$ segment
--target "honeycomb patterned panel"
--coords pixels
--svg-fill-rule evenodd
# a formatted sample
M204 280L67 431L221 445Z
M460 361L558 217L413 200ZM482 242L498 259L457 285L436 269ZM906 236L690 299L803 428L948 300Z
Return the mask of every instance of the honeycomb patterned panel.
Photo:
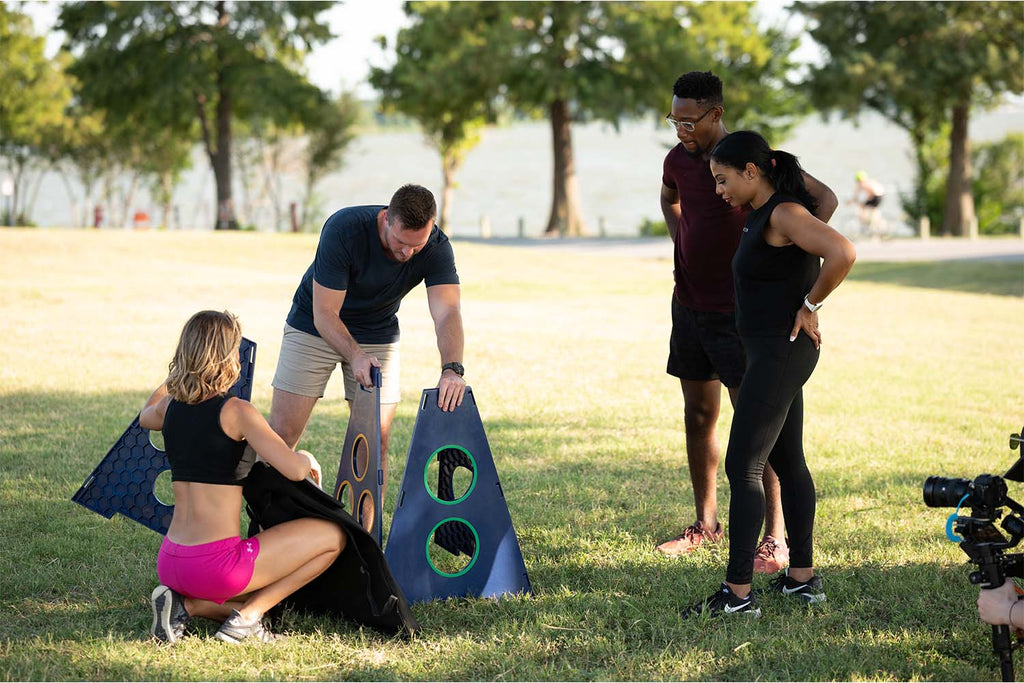
M169 468L166 454L151 444L149 430L140 427L138 414L131 424L73 496L71 500L110 519L117 512L161 534L166 534L174 508L160 502L154 492L157 477ZM251 396L255 363L256 343L243 337L239 350L242 375L229 391L233 395L248 401Z

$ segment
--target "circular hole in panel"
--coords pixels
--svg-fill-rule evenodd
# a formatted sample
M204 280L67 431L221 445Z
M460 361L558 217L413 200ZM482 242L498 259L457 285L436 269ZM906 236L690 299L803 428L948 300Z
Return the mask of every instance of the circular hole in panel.
M368 468L369 460L369 452L367 440L364 435L360 434L356 436L352 447L351 460L353 474L356 480L361 482L365 476Z
M351 515L355 516L354 497L354 490L350 483L345 479L338 487L335 499L341 502L344 507Z
M479 537L474 527L466 519L449 517L436 524L428 536L425 550L428 563L437 574L449 578L463 575L473 567L479 555Z
M153 429L148 431L150 443L158 450L165 453L164 439L162 431Z
M454 505L467 499L475 487L477 478L477 466L472 454L463 448L449 445L438 449L428 458L424 472L424 485L432 499L446 505Z
M375 506L373 498L369 491L365 491L360 495L357 521L368 532L372 530L375 522Z
M154 483L154 494L158 501L164 505L169 506L174 506L175 502L172 482L171 471L168 469L159 473Z

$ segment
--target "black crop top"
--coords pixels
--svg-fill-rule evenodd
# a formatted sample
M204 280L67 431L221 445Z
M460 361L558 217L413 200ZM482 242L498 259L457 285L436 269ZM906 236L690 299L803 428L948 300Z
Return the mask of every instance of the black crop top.
M791 197L775 193L759 208L749 213L732 263L736 296L736 321L738 333L747 336L788 336L793 328L796 314L820 273L820 260L818 256L808 253L795 244L779 247L768 244L763 237L773 211L779 204L799 201Z
M237 477L236 470L247 445L245 440L236 441L225 434L220 424L220 414L223 406L232 396L228 394L212 398L197 404L182 403L172 399L166 409L162 431L167 455L171 469L172 481L179 481L231 485L242 485L244 477Z

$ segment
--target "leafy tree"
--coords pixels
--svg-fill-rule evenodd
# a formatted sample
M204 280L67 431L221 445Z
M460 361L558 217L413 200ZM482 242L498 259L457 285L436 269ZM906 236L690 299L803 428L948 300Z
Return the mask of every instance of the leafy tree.
M45 39L33 35L33 26L29 17L10 8L9 4L0 4L0 157L13 176L13 195L7 219L27 223L29 188L34 176L37 184L42 172L53 163L44 149L53 132L61 126L63 109L71 97L59 63L45 59Z
M315 221L319 208L315 193L316 184L328 173L341 167L344 154L354 137L354 128L361 115L361 106L353 94L344 91L337 99L324 103L306 123L306 133L307 137L303 160L305 165L305 191L299 214L299 225L304 229L310 229Z
M239 2L196 0L187 2L73 2L62 6L58 28L68 34L67 46L79 56L70 71L81 81L80 97L85 105L106 111L109 119L142 126L147 130L165 130L191 140L198 130L216 178L218 207L216 228L237 227L232 197L231 169L232 119L250 120L257 116L284 126L322 103L324 95L297 72L303 56L314 44L330 39L329 29L316 18L331 2Z
M993 235L1014 233L1019 230L1020 221L1024 216L1024 134L1017 133L1008 135L1004 139L980 144L972 147L972 193L975 200L979 233ZM949 137L936 136L935 140L926 149L927 157L935 169L926 188L925 209L932 225L937 230L941 224L941 219L945 208L946 186L949 174L944 162L949 156ZM949 123L944 130L948 133Z
M491 104L498 87L495 56L500 50L496 42L502 36L496 29L505 18L500 3L452 2L407 2L404 9L413 23L399 32L395 40L396 63L389 69L373 68L370 75L370 83L382 93L382 104L385 110L401 112L419 122L429 142L441 154L443 184L440 223L445 230L450 229L452 199L456 175L469 151L479 142L481 129L494 117Z
M508 20L499 24L508 35L509 50L503 82L509 102L523 110L545 114L551 123L554 154L554 186L551 212L545 232L574 235L585 233L578 195L571 130L572 122L598 118L617 125L621 118L653 110L664 114L674 80L685 70L714 69L727 80L731 121L758 127L768 136L784 131L802 111L799 99L783 86L795 42L778 29L758 30L752 3L548 2L504 2Z
M811 20L810 35L826 50L825 64L812 70L807 86L815 103L854 116L863 106L875 110L910 133L916 150L918 214L924 213L931 168L926 166L925 149L930 143L929 132L949 121L949 169L942 226L942 233L962 235L974 219L975 208L971 190L970 148L967 131L971 108L994 105L1003 92L1024 93L1024 5L1011 2L846 2L796 2L793 7Z
M1007 234L1020 230L1020 221L1024 219L1024 133L1009 134L1004 140L979 145L973 150L972 167L978 171L974 174L973 191L978 203L979 232L990 234Z

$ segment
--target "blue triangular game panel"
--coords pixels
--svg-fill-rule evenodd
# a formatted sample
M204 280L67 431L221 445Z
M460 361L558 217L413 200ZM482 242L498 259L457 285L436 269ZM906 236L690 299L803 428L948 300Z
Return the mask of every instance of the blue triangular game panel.
M449 413L437 407L438 393L437 388L423 390L401 486L384 554L393 574L411 603L454 597L496 597L504 594L533 593L523 558L472 391L468 386L462 405Z
M166 534L174 508L162 503L154 493L157 477L170 468L165 452L156 448L151 442L149 430L140 427L138 414L131 424L73 496L73 501L108 518L119 513L161 534ZM251 397L253 373L255 364L256 344L243 337L240 348L241 377L230 390L231 394L247 400Z
M381 464L380 398L381 376L380 369L372 366L371 373L374 385L368 389L360 386L350 408L350 416L341 456L334 494L334 498L340 501L363 528L382 546L382 500L383 472Z

